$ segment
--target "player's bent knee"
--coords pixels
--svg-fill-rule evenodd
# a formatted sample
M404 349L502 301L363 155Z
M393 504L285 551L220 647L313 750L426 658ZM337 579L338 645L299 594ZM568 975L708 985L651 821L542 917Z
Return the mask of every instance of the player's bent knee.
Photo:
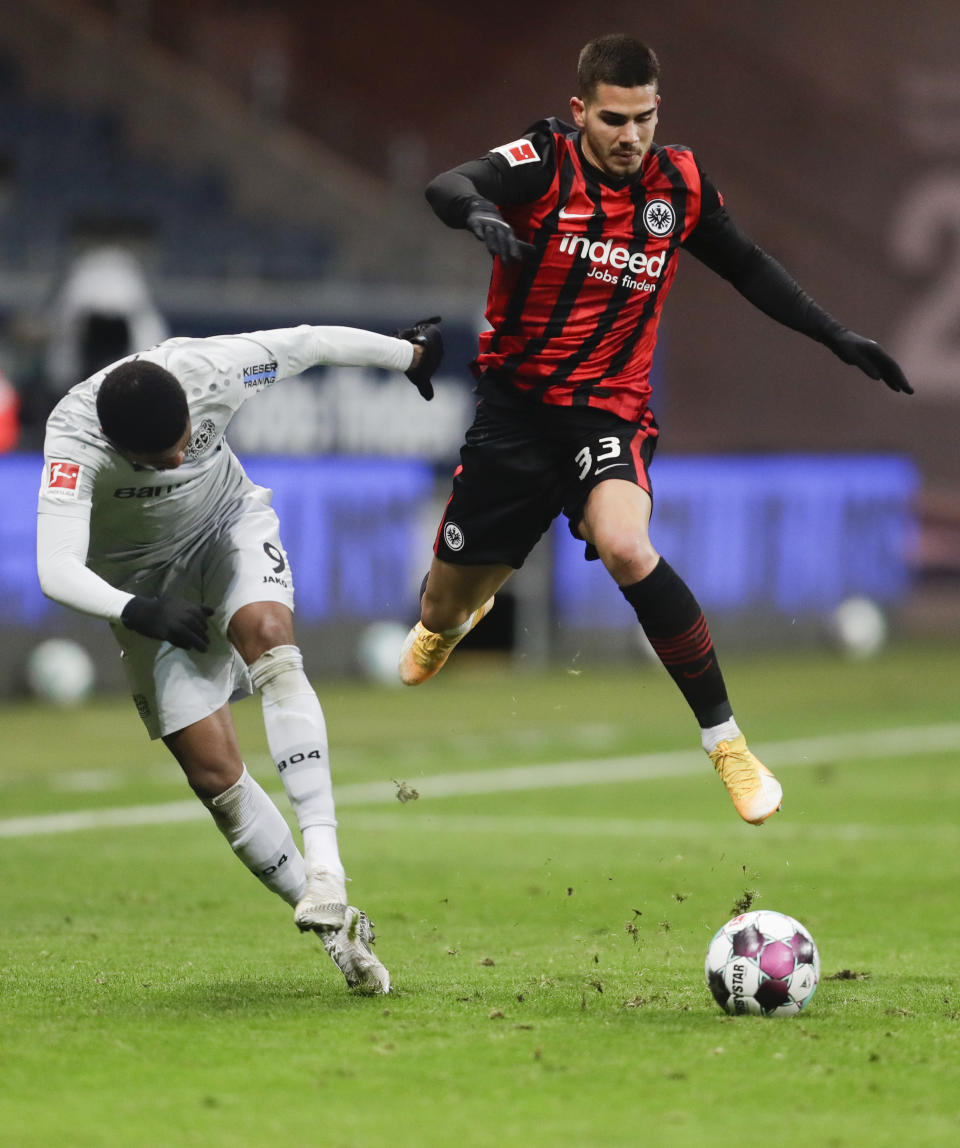
M267 616L259 620L253 633L247 640L247 646L251 653L255 653L259 656L266 652L294 645L294 637L290 626L285 619L280 619Z
M243 771L242 763L238 771L234 762L217 761L213 762L197 762L187 763L181 762L181 766L191 789L201 801L208 802L225 793L236 784Z
M292 614L288 608L277 603L259 602L240 607L233 615L228 625L228 636L249 666L263 653L295 642Z
M634 539L618 536L613 538L598 538L595 543L597 551L605 567L621 585L642 580L653 570L659 559L659 555L646 540Z

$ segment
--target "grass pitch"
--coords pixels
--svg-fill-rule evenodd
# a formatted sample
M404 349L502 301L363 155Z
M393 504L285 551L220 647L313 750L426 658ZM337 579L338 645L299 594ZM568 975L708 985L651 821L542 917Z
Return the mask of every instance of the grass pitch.
M319 681L330 729L344 858L353 879L350 896L377 921L378 953L392 971L395 991L386 999L352 996L317 942L295 932L289 911L239 866L159 745L148 743L129 701L105 699L65 714L25 704L0 709L5 748L0 777L0 1144L18 1148L253 1144L314 1141L334 1146L742 1145L948 1145L960 1140L960 982L957 935L960 786L959 652L901 647L863 665L806 655L798 660L725 660L740 723L785 784L785 809L761 830L741 824L698 746L696 729L668 678L656 667L522 675L464 657L424 688L406 692ZM817 939L825 976L809 1008L796 1019L726 1018L702 981L707 941L744 899L797 916ZM235 708L249 767L282 802L265 750L256 701ZM106 810L142 816L145 806L157 823L107 825ZM86 828L70 828L65 813L87 813Z

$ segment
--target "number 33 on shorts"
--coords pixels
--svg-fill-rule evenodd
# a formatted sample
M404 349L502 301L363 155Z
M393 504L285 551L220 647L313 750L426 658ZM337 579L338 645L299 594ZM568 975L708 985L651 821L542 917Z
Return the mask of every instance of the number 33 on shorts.
M621 459L622 448L620 439L615 436L604 436L597 439L596 449L588 445L581 448L575 457L575 461L579 468L579 480L584 481L592 472L596 477L606 470L618 467L629 467L630 463Z

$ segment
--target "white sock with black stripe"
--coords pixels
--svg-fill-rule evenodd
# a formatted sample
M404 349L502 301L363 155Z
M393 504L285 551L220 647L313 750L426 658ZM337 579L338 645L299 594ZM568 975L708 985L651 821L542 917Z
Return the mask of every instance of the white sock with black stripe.
M296 645L282 645L265 652L249 667L253 684L260 690L264 723L269 747L303 837L306 868L310 871L322 868L343 878L344 872L338 848L326 725L321 705L304 671L301 653Z
M204 800L204 804L210 811L217 826L241 861L271 890L293 906L303 897L306 882L303 858L295 844L289 826L277 807L244 766L241 776L237 782L218 796Z

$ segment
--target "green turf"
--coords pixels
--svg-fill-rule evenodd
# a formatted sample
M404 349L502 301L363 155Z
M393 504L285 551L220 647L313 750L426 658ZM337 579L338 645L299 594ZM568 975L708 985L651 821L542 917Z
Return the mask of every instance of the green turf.
M960 983L957 934L960 785L956 749L785 764L785 810L760 831L740 823L710 769L666 778L446 798L431 792L438 774L684 750L696 745L696 730L662 671L588 667L536 677L465 659L423 690L400 691L321 681L339 787L378 781L389 798L396 779L421 792L418 801L341 805L341 844L358 900L377 922L380 954L393 973L395 992L385 999L354 997L313 939L297 935L288 909L255 884L206 821L3 837L9 818L179 801L190 796L163 748L147 742L129 702L106 699L66 714L21 704L0 709L5 748L0 773L0 1144L17 1148L314 1143L329 1145L742 1145L947 1145L960 1141ZM800 659L727 659L739 718L755 743L955 722L960 652L926 648L893 650L871 663L851 664L808 654ZM701 977L706 942L745 894L804 920L819 944L826 976L808 1010L796 1019L727 1018L712 1002ZM255 701L235 710L251 767L274 793Z

